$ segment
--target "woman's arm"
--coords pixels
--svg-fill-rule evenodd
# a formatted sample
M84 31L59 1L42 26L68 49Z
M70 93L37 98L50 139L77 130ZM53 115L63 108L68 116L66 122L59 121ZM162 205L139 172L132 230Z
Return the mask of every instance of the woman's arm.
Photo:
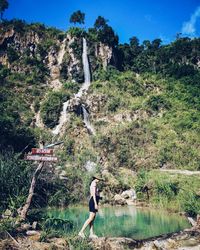
M96 199L96 183L93 187L92 192L92 196L94 201L95 207L96 210L98 207L98 205Z

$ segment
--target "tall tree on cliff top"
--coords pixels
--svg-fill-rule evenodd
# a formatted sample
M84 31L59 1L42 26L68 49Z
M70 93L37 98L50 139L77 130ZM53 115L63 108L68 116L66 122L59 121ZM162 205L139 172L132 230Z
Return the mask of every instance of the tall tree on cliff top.
M98 17L95 22L94 25L94 27L98 30L104 29L106 27L108 20L107 21L104 17L98 16Z
M109 21L104 18L105 17L98 16L94 24L94 27L97 33L98 40L102 42L103 43L110 45L108 46L113 46L113 47L117 45L118 43L118 37L115 33L111 26L110 26L106 23Z
M70 23L75 23L73 24L79 23L80 24L84 24L85 20L85 13L84 13L79 10L75 12L71 15L70 19Z
M3 12L8 8L8 4L9 5L7 0L0 0L0 17L2 21L3 17Z

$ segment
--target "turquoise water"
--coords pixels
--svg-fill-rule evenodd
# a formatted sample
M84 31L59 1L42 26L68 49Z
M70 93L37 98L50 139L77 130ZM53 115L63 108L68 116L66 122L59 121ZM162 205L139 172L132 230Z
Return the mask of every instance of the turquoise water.
M183 217L176 214L171 214L162 211L158 209L137 208L133 206L124 206L122 207L111 206L107 207L101 207L98 212L95 220L94 229L95 233L99 236L114 237L128 237L136 239L143 239L151 237L158 236L162 234L175 232L180 231L186 228L190 227L188 221ZM89 213L87 207L72 207L65 209L52 209L47 211L47 215L56 219L69 220L73 222L73 230L78 232L81 228L84 222L88 217ZM89 234L89 229L87 229L85 234Z

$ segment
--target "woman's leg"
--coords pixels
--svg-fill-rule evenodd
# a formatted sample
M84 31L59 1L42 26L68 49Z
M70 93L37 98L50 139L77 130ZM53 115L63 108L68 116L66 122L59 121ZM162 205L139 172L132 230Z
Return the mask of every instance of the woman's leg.
M90 223L89 226L90 224L90 236L94 235L94 230L93 232L94 225L94 221L96 216L96 212L95 215L93 219Z
M78 233L82 234L88 225L92 222L95 217L96 213L92 212L90 212L89 217L85 222L80 232Z

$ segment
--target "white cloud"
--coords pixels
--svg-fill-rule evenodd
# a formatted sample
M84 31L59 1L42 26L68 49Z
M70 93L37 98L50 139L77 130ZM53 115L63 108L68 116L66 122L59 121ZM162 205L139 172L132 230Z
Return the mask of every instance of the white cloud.
M196 27L195 26L198 18L200 18L200 6L198 6L194 13L191 16L189 21L183 23L182 30L181 32L184 34L191 35L195 35L196 31Z

